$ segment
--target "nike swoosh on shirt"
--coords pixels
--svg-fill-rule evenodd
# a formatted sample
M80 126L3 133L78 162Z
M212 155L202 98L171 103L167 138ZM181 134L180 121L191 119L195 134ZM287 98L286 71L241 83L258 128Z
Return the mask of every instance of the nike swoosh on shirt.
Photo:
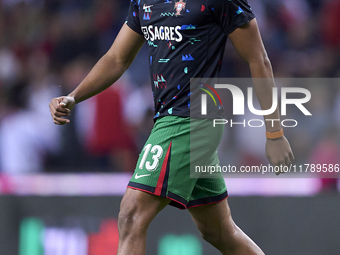
M145 11L145 9L153 7L153 5L146 6L148 5L144 4L143 8Z
M142 178L145 177L149 176L152 174L138 175L138 173L136 173L135 178L136 179Z

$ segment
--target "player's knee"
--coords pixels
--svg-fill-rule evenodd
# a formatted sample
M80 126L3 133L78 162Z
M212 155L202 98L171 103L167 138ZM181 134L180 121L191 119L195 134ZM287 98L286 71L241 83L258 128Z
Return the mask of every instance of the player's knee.
M118 226L119 230L125 230L123 229L134 227L136 224L136 217L137 217L133 210L121 209L118 216Z
M235 245L237 238L237 226L234 224L228 224L228 227L214 228L209 227L202 229L200 229L201 235L204 240L216 247L225 250L232 249Z
M130 213L123 210L120 210L118 217L118 226L119 230L123 230L126 226L131 225L133 225L133 214Z
M205 229L201 230L201 235L204 240L213 245L220 243L222 240L222 233L220 231L212 229L207 228Z
M128 235L130 234L128 233L133 233L133 227L135 227L133 214L124 211L120 211L118 217L118 227L120 238L122 238Z
M118 218L118 228L120 236L123 237L132 234L138 234L147 230L147 225L144 223L148 221L147 220L143 218L143 214L138 212L137 208L134 206L130 206L126 207L122 207L119 213Z

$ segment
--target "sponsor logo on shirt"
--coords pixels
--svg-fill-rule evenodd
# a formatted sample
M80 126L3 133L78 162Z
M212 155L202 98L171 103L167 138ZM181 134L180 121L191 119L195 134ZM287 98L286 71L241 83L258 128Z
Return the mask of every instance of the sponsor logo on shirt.
M166 26L155 26L151 25L149 26L145 26L141 27L143 33L146 40L151 42L157 40L172 41L181 42L183 38L182 34L179 31L181 30L181 26L172 27Z

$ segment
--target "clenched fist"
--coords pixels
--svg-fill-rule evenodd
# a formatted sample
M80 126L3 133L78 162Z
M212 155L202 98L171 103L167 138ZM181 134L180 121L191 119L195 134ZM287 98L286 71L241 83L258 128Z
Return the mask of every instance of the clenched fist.
M63 125L71 122L70 121L70 120L65 118L71 115L71 111L75 105L75 100L73 97L67 96L61 96L63 97L53 98L49 106L52 118L55 124L59 125Z

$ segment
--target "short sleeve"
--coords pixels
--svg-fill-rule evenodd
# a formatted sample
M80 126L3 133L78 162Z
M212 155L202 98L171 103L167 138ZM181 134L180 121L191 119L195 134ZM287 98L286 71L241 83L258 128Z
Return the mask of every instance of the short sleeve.
M127 18L126 19L126 23L131 29L140 34L143 35L142 31L141 30L139 15L139 11L140 7L139 6L136 2L136 0L130 0L130 6L128 12Z
M214 20L219 24L226 35L228 35L236 29L241 26L247 23L251 20L255 18L255 17L250 6L246 0L223 0L225 1L217 0L208 0L210 3L210 9L212 13Z

